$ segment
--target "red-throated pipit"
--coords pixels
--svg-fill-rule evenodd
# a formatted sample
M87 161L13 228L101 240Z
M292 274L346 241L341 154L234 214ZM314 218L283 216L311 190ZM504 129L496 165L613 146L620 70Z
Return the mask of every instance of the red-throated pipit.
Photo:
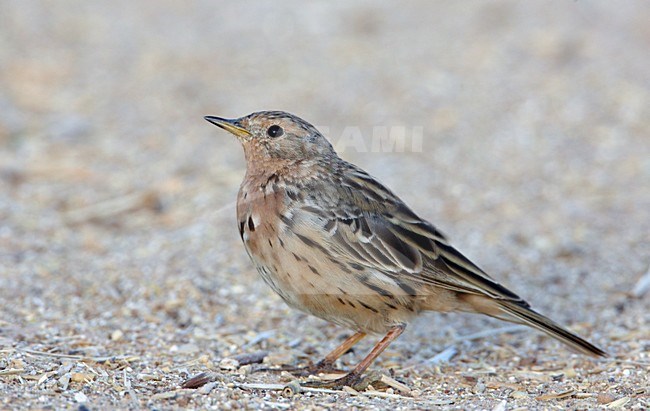
M419 217L391 191L360 168L339 158L332 146L314 126L296 116L280 111L257 112L238 119L204 117L210 122L234 134L244 148L247 170L237 198L237 217L239 232L250 258L266 283L291 306L331 322L353 329L355 333L314 367L312 371L331 368L337 359L368 333L381 333L386 335L353 370L329 385L356 385L365 371L390 343L402 333L410 320L423 311L479 313L536 328L582 353L594 356L605 356L603 351L533 310L527 302L492 278L449 244L446 238L433 225Z

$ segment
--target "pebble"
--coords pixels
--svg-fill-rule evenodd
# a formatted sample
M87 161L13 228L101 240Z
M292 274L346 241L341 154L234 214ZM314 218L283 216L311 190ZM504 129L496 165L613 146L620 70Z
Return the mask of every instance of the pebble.
M189 343L178 346L174 351L179 354L194 354L200 351L200 349L197 344L192 343Z
M86 395L82 392L78 392L74 394L74 398L76 402L80 403L84 403L88 401L88 399Z
M86 373L76 372L70 374L70 380L73 382L84 383L92 381L95 379L95 375L91 373Z
M119 329L112 332L110 337L112 341L118 341L122 339L124 335L124 333L120 330Z
M239 363L240 362L235 359L231 358L223 358L219 363L219 368L222 370L230 372L236 371L239 367Z
M616 398L616 397L610 394L606 393L601 393L596 396L597 403L602 404L607 404L612 402L617 399Z

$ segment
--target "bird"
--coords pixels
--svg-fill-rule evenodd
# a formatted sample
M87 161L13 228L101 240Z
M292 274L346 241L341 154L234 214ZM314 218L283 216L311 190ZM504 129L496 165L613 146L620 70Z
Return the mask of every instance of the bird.
M319 384L330 387L357 386L363 382L364 374L377 357L404 331L411 320L425 311L478 313L510 322L526 325L545 333L583 354L598 357L607 355L604 351L534 310L526 301L490 276L451 245L447 237L432 224L420 217L393 192L361 168L339 157L332 145L312 124L292 114L281 111L261 111L232 119L205 115L205 120L233 134L242 145L246 163L246 171L237 196L237 226L246 251L261 277L289 306L354 331L352 335L320 361L305 369L309 374L334 369L334 362L368 334L384 336L365 357L343 377Z

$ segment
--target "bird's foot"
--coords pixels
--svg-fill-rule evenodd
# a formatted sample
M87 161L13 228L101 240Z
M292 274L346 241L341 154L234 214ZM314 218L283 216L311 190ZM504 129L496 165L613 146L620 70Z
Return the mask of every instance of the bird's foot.
M370 385L381 380L382 374L379 372L374 371L369 373L365 376L351 372L338 379L321 381L308 381L300 385L304 387L336 389L341 389L344 387L350 387L357 391L363 391Z
M281 372L286 371L297 377L301 377L316 376L320 374L345 374L347 371L336 368L333 364L321 361L321 362L302 367L299 367L287 365L283 365L278 368L265 368L258 371Z
M303 367L299 367L283 366L282 371L287 371L295 376L302 377L307 377L311 375L328 374L345 374L347 371L336 368L333 364L326 362L321 361L315 364Z

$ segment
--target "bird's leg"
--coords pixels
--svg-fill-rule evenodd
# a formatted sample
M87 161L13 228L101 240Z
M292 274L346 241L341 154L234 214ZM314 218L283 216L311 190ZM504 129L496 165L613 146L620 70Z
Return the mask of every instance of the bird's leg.
M307 382L303 385L308 386L334 388L339 388L345 386L349 386L353 388L361 387L359 388L361 389L365 388L362 383L362 375L374 361L390 344L394 340L402 334L406 327L404 324L393 326L384 337L375 345L371 351L354 369L344 376L338 379L330 381Z
M336 360L348 351L357 343L367 335L362 332L357 332L348 338L328 354L319 362L310 366L290 369L286 368L282 370L288 371L295 375L301 376L316 375L325 372L341 372L333 366Z
M324 358L312 367L317 371L331 370L335 367L333 367L337 359L347 352L357 343L367 335L362 332L358 332L347 338L342 344L341 344L324 357Z

